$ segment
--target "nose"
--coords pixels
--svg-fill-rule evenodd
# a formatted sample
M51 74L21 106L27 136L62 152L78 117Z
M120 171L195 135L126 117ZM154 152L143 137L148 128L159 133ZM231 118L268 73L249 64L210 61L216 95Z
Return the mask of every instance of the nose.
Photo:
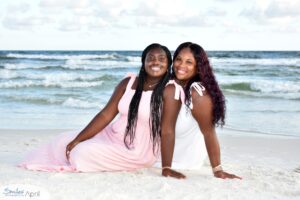
M181 68L185 67L184 66L182 61L177 61L176 63L176 67Z
M158 58L154 58L153 61L154 64L159 64L160 63Z

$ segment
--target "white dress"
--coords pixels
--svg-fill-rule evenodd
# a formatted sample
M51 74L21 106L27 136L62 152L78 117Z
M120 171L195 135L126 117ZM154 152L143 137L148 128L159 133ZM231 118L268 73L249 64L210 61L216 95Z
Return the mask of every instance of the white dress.
M176 169L180 169L199 170L203 164L205 159L207 158L207 152L205 144L203 135L200 130L199 126L197 122L192 115L191 110L189 110L194 108L191 102L190 109L186 109L188 107L183 103L182 104L177 120L175 131L175 144L172 164L172 168ZM184 103L184 92L181 86L175 83L174 84L176 88L175 99L181 99ZM194 88L198 92L201 97L205 88L201 84L197 83L193 83L190 88ZM155 164L155 167L161 167L161 158L159 158Z

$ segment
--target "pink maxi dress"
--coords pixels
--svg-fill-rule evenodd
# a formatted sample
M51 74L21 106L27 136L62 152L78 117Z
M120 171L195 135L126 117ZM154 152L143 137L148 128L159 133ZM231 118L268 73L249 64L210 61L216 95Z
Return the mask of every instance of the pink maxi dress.
M126 90L118 105L119 115L117 120L110 124L100 132L93 137L76 145L70 153L70 158L68 161L65 153L66 147L79 133L64 133L60 135L50 143L39 148L30 153L19 166L30 170L68 172L86 172L109 171L128 171L152 166L156 160L158 155L155 155L153 149L153 143L151 139L149 126L150 108L150 103L152 91L144 91L141 98L139 105L137 125L135 134L135 138L131 149L127 149L124 143L124 136L127 123L128 109L132 98L135 92L132 88L136 75L129 75L130 77Z

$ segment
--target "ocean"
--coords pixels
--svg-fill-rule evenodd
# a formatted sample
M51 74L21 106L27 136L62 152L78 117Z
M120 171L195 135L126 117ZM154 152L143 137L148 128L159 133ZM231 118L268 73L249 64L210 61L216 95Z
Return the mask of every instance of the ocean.
M105 105L118 82L129 72L137 73L140 67L141 51L0 51L0 129L82 129ZM300 137L300 51L208 51L209 58L221 87L225 94L227 108L225 129L269 135L293 136Z

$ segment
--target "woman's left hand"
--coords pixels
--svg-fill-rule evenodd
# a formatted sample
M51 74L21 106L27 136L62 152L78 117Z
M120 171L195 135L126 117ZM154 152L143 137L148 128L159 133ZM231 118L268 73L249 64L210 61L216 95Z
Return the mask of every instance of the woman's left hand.
M214 172L214 176L217 178L228 179L226 178L232 179L236 178L238 179L242 179L242 177L236 176L238 175L228 173L222 170L220 171Z

